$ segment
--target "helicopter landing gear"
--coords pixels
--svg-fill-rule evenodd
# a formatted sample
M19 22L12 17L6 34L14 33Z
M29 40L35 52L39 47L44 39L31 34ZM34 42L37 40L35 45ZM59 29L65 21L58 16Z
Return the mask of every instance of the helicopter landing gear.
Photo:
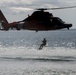
M67 29L69 30L69 26Z

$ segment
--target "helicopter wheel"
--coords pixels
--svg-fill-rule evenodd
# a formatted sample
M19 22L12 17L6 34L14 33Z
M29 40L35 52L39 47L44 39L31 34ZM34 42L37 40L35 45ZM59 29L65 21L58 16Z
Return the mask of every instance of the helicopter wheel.
M67 29L69 30L69 26Z

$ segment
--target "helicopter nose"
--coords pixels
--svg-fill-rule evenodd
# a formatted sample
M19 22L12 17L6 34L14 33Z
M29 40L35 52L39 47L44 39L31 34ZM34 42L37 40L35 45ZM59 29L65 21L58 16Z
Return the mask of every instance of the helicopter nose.
M69 24L69 27L72 27L72 24Z
M72 24L68 24L67 27L68 31L71 26L72 28Z

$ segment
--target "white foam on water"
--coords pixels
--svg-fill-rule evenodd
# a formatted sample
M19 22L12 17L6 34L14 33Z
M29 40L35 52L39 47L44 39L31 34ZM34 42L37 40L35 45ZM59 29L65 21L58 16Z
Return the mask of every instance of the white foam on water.
M15 55L13 56L18 55L37 55L42 56L40 55L51 56L76 56L76 50L71 48L55 47L51 48L53 47L45 47L41 50L37 49L39 48L35 46L33 47L28 47L24 46L26 47L22 46L20 47L16 46L12 46L10 47L0 47L0 56L3 55Z
M75 34L76 32L74 31L61 31L63 32L58 31L54 31L47 33L49 32L42 33L44 32L38 32L36 35L36 33L25 31L27 32L21 31L20 32L14 31L11 31L7 32L1 32L0 35L1 35L0 38L0 75L76 75L76 46L75 48L76 44L76 38ZM38 50L38 46L40 45L42 39L40 39L44 37L47 36L48 42L49 46L47 47L43 47L43 49L42 50ZM47 35L48 33L48 37Z

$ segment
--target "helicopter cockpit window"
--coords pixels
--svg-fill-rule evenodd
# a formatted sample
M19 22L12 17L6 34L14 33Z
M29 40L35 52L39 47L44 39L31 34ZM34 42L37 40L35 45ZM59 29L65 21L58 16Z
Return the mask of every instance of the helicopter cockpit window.
M63 21L61 20L63 19L57 18L58 21L62 23L66 23Z

